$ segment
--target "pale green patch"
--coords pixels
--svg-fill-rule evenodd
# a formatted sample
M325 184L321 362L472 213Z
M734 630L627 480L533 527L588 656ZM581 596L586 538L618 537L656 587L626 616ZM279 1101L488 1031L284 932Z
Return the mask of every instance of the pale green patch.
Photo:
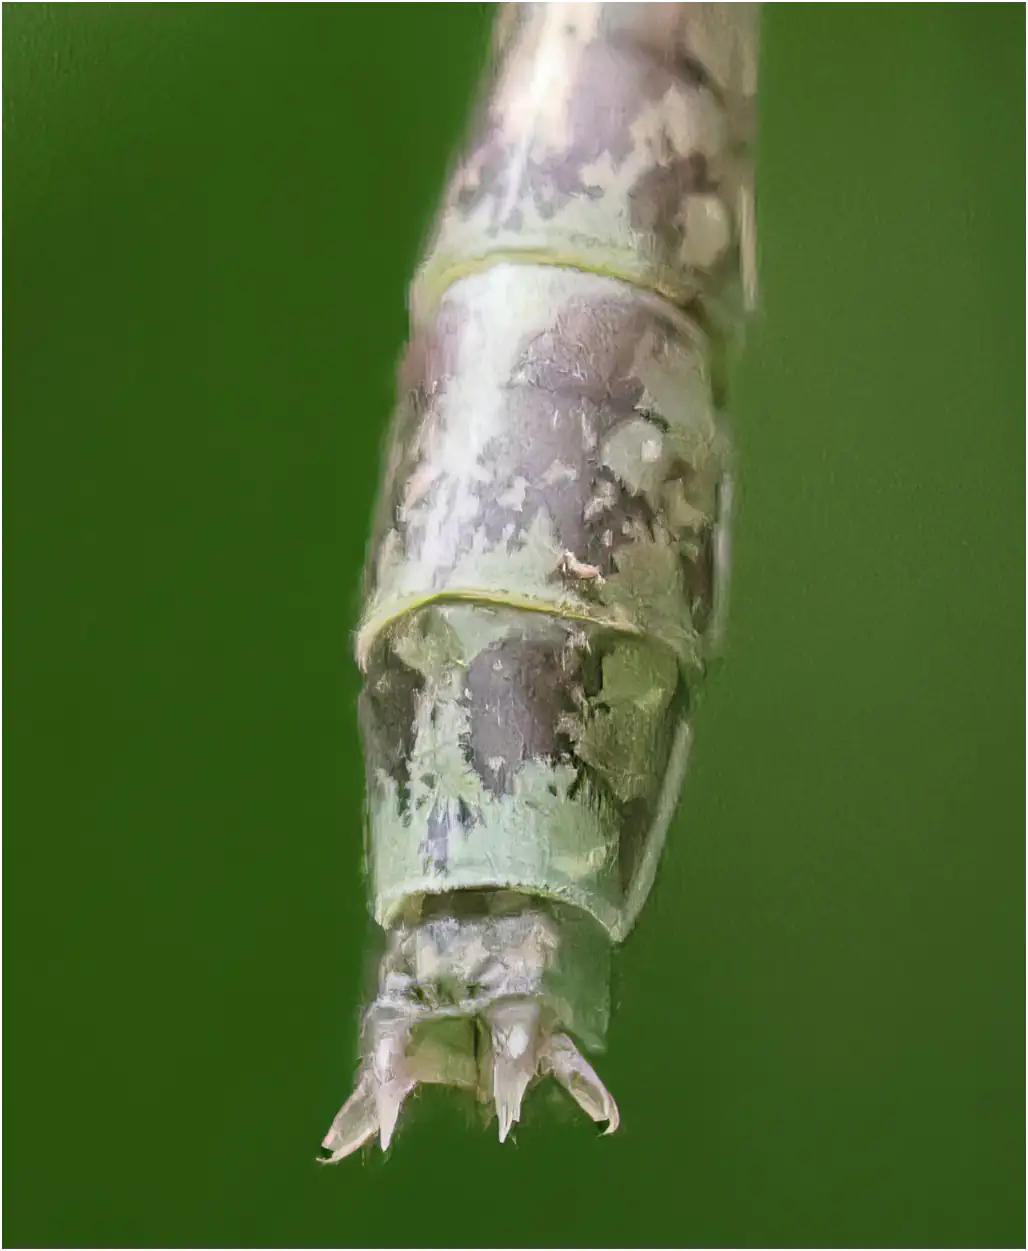
M460 663L463 659L461 641L443 614L432 607L421 612L410 614L398 622L391 635L392 650L400 660L432 682L442 679L455 662Z
M683 241L679 251L679 259L684 265L710 271L728 251L732 243L732 223L729 208L720 196L712 194L689 195L685 200L682 215L684 219Z
M636 704L646 707L665 707L673 694L678 682L677 668L672 657L662 649L629 641L613 646L602 661L602 701L613 706Z
M468 711L460 702L464 685L464 668L455 668L437 684L430 684L420 695L415 715L415 743L410 757L411 793L412 806L416 811L424 809L426 817L435 801L444 800L455 806L462 803L474 811L482 805L487 793L480 777L466 759L461 745L471 731Z
M617 572L605 581L598 593L604 604L634 623L645 633L672 649L683 665L699 661L699 638L693 627L676 547L665 533L659 530L652 540L640 533L637 541L618 549L615 558Z
M664 510L668 525L672 532L679 533L686 531L699 532L708 522L708 513L690 501L684 482L680 479L675 479L666 483L663 488Z
M435 610L442 615L459 643L462 662L466 666L478 655L492 645L524 631L524 624L515 613L473 603L440 604Z
M677 667L671 654L654 647L627 642L614 648L604 659L602 688L582 719L566 717L563 727L575 743L577 755L605 781L621 802L650 796L661 781L657 773L667 712L678 681Z
M476 533L471 549L456 560L450 580L456 584L496 588L508 592L537 595L541 592L552 591L553 575L559 564L561 550L552 521L541 509L535 515L516 546L509 548L507 541L491 544L482 530Z
M482 604L454 602L430 604L399 619L392 628L389 641L394 654L407 665L423 675L431 683L439 684L444 681L454 666L465 667L480 653L493 644L522 631L524 627L515 615Z
M651 355L638 361L637 374L644 386L648 408L661 416L680 439L681 454L691 461L693 453L703 454L716 439L716 424L709 377L701 353L692 345L668 347L665 360Z
M371 800L370 839L376 918L387 927L406 897L416 894L486 887L501 887L564 900L585 909L610 931L617 926L622 894L617 873L618 837L617 813L585 783L572 799L568 792L577 775L574 766L527 760L513 777L513 794L496 795L484 789L476 774L463 762L455 736L450 740L456 750L450 752L437 736L461 732L439 705L432 746L420 740L432 730L427 719L419 718L418 740L411 762L412 770L432 769L433 785L412 781L412 803L405 818L400 812L396 782L381 771L377 774ZM423 849L430 810L454 806L461 798L473 810L474 822L450 839L446 865L442 871L426 865Z
M632 493L642 495L653 503L667 470L667 459L664 434L652 423L641 416L621 423L604 440L601 450L601 460Z

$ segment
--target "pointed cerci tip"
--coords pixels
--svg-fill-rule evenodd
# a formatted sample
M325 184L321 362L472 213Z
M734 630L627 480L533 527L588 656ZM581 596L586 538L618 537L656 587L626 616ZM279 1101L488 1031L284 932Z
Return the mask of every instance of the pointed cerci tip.
M537 1076L552 1074L593 1121L607 1123L605 1135L613 1133L620 1125L617 1104L596 1073L567 1034L547 1035L540 1027L538 1003L513 999L496 1003L488 1013L490 1036L487 1063L491 1069L492 1097L498 1121L499 1141L504 1144L521 1115L523 1101L530 1085ZM327 1165L346 1159L377 1134L382 1152L389 1149L403 1104L415 1085L399 1039L379 1039L376 1049L362 1067L357 1087L336 1117L322 1145L331 1155L318 1161Z
M388 1149L393 1136L403 1102L410 1090L410 1086L394 1082L378 1087L375 1094L375 1099L378 1119L380 1148L384 1152Z
M511 1000L496 1004L489 1013L492 1055L493 1095L499 1126L499 1142L505 1142L514 1123L520 1120L522 1104L529 1085L538 1072L540 1036L538 1003L528 1000Z
M508 1142L521 1119L524 1101L536 1080L552 1075L594 1122L605 1122L607 1134L619 1127L617 1104L569 1035L559 1031L557 1007L545 984L523 975L522 968L553 940L548 917L515 909L509 914L445 925L437 932L426 925L423 946L415 950L427 967L413 969L429 992L416 1000L407 985L388 986L365 1013L361 1032L362 1058L355 1090L337 1115L322 1144L328 1154L321 1163L336 1163L357 1152L377 1135L383 1153L391 1147L405 1102L418 1087L429 1085L455 1086L475 1095L497 1119L499 1143ZM485 976L477 983L486 989L476 997L439 1002L430 997L443 971L452 966L460 984L470 982L480 963L497 960L493 953L498 948L508 952L515 974L497 991ZM574 1012L559 1004L571 1022Z
M332 1154L318 1161L324 1164L337 1163L355 1152L378 1132L381 1150L386 1152L391 1142L403 1103L415 1084L407 1077L401 1039L390 1038L379 1041L372 1058L362 1066L356 1089L337 1115L321 1146Z
M543 1059L543 1064L565 1088L585 1112L597 1123L604 1121L608 1123L604 1134L608 1135L616 1131L620 1122L617 1104L599 1077L569 1037L565 1035L554 1035L549 1041Z
M339 1111L322 1143L323 1148L332 1154L326 1158L319 1158L318 1162L322 1164L334 1164L354 1153L375 1134L379 1126L378 1116L370 1072L364 1070L361 1074L355 1091Z
M373 1094L376 1109L381 1150L385 1152L390 1145L402 1105L415 1084L410 1078L406 1047L410 1037L410 1023L406 1018L392 1019L386 1016L372 1026L374 1042L370 1063Z
M494 1063L494 1099L499 1125L499 1142L505 1142L514 1123L520 1120L522 1104L528 1086L534 1073L521 1073L502 1063Z

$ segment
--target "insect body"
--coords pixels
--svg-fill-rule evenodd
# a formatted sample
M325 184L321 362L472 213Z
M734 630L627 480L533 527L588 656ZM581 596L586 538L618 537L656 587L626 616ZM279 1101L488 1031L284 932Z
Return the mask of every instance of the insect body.
M751 5L507 5L497 26L497 53L477 131L451 181L428 256L411 290L412 331L367 572L366 604L356 647L365 678L360 711L367 766L367 847L374 916L387 935L377 990L364 1019L363 1059L356 1088L323 1143L336 1161L376 1134L387 1147L403 1101L420 1082L465 1086L493 1104L504 1140L535 1077L551 1073L594 1120L617 1128L617 1105L583 1054L605 1042L610 948L628 934L648 894L687 762L692 704L723 617L728 449L718 421L724 346L752 286L752 191L748 129L755 89L755 14Z

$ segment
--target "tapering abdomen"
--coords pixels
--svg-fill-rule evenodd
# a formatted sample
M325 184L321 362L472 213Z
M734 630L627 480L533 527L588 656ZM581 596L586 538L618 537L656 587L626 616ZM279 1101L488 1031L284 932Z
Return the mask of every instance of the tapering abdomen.
M720 356L741 285L747 286L748 179L741 134L752 89L752 55L734 6L528 6L500 29L503 51L476 137L453 179L430 253L412 292L412 334L371 548L358 655L366 676L360 707L368 776L367 842L374 914L389 936L379 989L366 1019L365 1062L358 1088L325 1141L339 1159L377 1129L387 1143L401 1101L419 1080L468 1085L495 1101L504 1138L532 1076L552 1071L595 1119L617 1120L613 1101L569 1038L601 1047L607 1019L607 952L630 928L648 892L684 771L691 704L721 618L728 451L718 423Z

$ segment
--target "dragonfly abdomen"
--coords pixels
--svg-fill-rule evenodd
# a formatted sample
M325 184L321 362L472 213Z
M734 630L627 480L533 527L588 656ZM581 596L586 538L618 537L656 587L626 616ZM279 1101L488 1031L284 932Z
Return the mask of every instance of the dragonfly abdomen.
M616 1126L618 1109L576 1046L602 1047L607 1021L609 947L627 934L648 892L687 761L691 707L720 614L718 565L728 452L719 424L712 374L739 282L746 186L734 126L749 81L738 30L718 6L526 5L502 34L503 50L477 134L451 183L429 256L412 290L412 335L371 551L358 657L367 676L360 706L368 785L367 847L374 915L388 935L378 990L365 1019L364 1061L357 1088L324 1142L338 1160L377 1131L386 1146L404 1097L425 1080L467 1086L495 1104L502 1140L519 1116L523 1094L536 1074L552 1072L592 1117Z

